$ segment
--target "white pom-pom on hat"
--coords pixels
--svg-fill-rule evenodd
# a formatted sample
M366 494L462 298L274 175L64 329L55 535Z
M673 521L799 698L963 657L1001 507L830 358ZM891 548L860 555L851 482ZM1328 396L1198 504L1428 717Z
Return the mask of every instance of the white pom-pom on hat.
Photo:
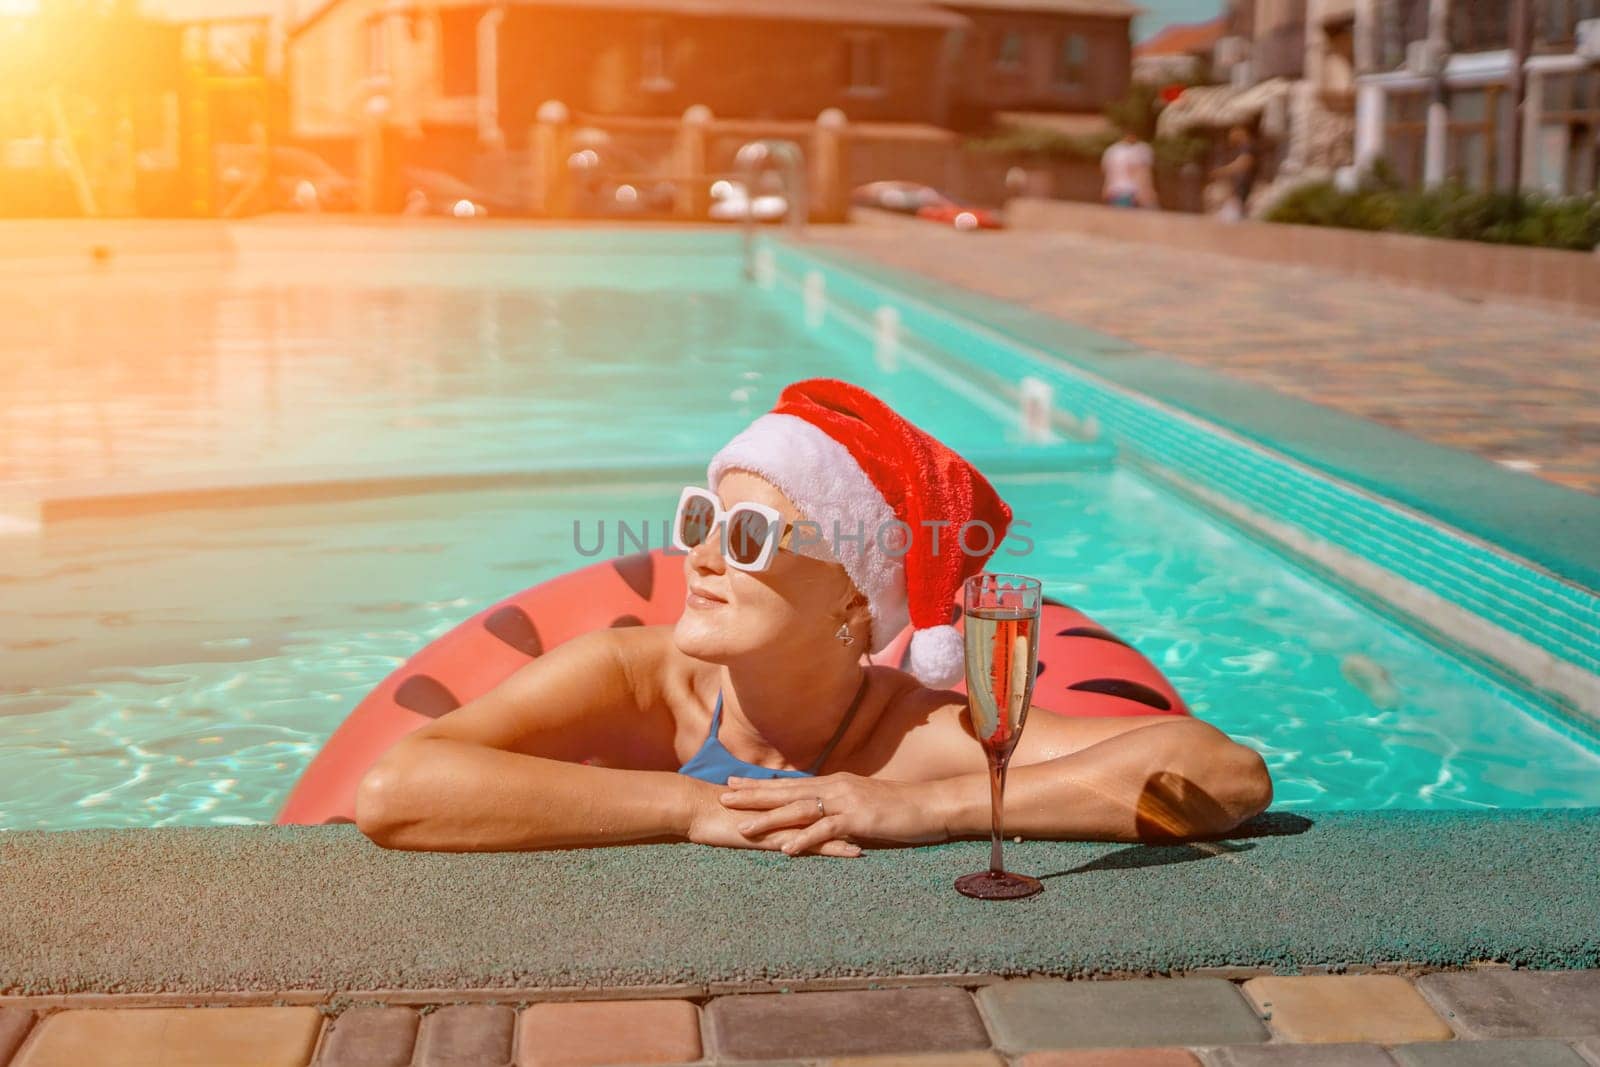
M911 674L926 687L938 689L947 688L957 683L964 676L965 662L964 642L960 631L951 624L915 630L909 646L908 668Z

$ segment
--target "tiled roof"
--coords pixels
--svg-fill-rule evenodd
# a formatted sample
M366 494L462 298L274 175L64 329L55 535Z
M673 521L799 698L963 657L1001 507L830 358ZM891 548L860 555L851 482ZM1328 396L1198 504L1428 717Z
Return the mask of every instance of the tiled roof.
M1143 9L1128 0L949 0L941 5L958 10L995 10L1069 14L1111 17L1132 17L1143 13Z
M902 25L955 28L969 24L961 15L929 0L510 0L515 6L560 9L611 10L630 12L675 14L691 17L769 19L787 21L830 22L863 25ZM341 1L329 0L300 23L299 29L304 29ZM442 0L441 7L481 6L482 0ZM1123 0L1069 0L1084 3L1119 3ZM421 5L411 0L412 7Z
M775 0L519 0L525 6L593 8L610 8L622 10L661 11L691 16L765 18L800 21L908 24L957 26L964 24L958 17L927 0Z
M1136 46L1134 52L1135 57L1170 55L1192 55L1209 53L1224 33L1224 19L1220 17L1206 22L1174 25L1167 27L1152 37Z

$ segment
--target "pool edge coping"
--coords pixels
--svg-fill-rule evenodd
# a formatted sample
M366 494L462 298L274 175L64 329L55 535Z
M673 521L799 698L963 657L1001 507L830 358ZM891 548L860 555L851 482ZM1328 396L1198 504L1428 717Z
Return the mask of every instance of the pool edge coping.
M762 979L625 985L408 987L349 989L306 987L273 990L223 989L194 992L89 992L0 995L0 1006L38 1012L132 1008L256 1006L356 1006L366 1004L397 1006L488 1003L519 1004L676 999L706 1000L724 996L820 992L863 991L884 988L979 988L1035 978L1074 981L1203 978L1240 982L1259 977L1386 974L1413 977L1442 973L1459 974L1522 969L1488 958L1452 965L1435 965L1421 961L1397 959L1372 963L1345 962L1307 965L1283 972L1269 964L1192 967L1163 971L1132 969L1073 977L1041 972L1013 976L992 972L941 972L784 979ZM1524 968L1531 971L1567 969Z
M52 524L86 518L123 517L194 509L215 510L228 507L314 504L454 492L489 491L518 488L547 489L643 484L703 477L706 460L700 452L652 456L591 459L588 463L489 460L457 465L399 461L332 467L305 465L297 467L168 471L138 476L0 483L0 539L9 534L37 534ZM1024 453L1001 450L968 451L969 459L994 478L1036 473L1041 463L1052 472L1107 467L1115 460L1115 449L1106 443L1057 439L1032 445Z
M1596 591L1550 570L1512 547L1489 540L1439 514L1345 477L1343 473L1288 451L1193 406L1155 393L1061 348L1066 345L1098 345L1137 355L1148 350L1023 306L878 263L852 251L814 246L807 242L774 237L773 243L793 261L780 272L775 260L764 265L769 286L780 281L803 290L794 263L835 272L914 306L967 332L987 333L1042 368L1071 376L1187 422L1214 439L1231 442L1401 518L1430 527L1509 566L1546 578L1587 602L1587 613L1600 620ZM1461 602L1450 616L1469 616L1481 625L1467 629L1510 636L1506 643L1462 637L1439 612L1421 614L1390 595L1400 583L1439 596L1381 560L1364 560L1392 581L1374 583L1305 554L1301 548L1266 531L1265 522L1241 521L1235 510L1262 517L1261 506L1232 490L1200 487L1237 505L1218 516L1336 581L1348 591L1448 641L1456 650L1552 707L1559 720L1542 713L1536 716L1572 739L1574 731L1587 747L1600 738L1600 674L1577 660L1588 655L1570 640L1557 642L1563 653L1552 652L1547 637L1537 641L1498 623L1480 608ZM1595 511L1600 526L1600 500L1498 468L1481 458L1408 437L1422 451L1449 455L1489 472ZM1359 433L1379 426L1244 382L1228 384L1274 404L1323 412L1346 431ZM1191 484L1192 472L1131 448L1126 457ZM1019 333L994 320L996 311L1034 326L1044 324L1046 337ZM840 305L847 319L871 319L873 313L849 302ZM1179 485L1171 487L1215 512L1207 497ZM985 372L963 353L950 353L980 375ZM1337 553L1352 553L1335 539L1318 537ZM832 307L837 299L830 284L822 286L823 298ZM1586 609L1575 607L1581 627ZM1410 544L1413 554L1428 549Z
M1013 301L884 263L856 250L773 237L795 252L897 289L1065 364L1214 423L1326 474L1422 512L1432 519L1478 537L1541 566L1556 577L1593 592L1600 591L1600 548L1575 557L1518 531L1525 519L1542 520L1553 505L1566 505L1575 524L1587 521L1600 530L1600 498L1514 471L1472 453L1422 439L1391 427L1190 363L1161 352ZM1404 454L1406 472L1424 471L1414 477L1389 479L1329 450L1328 435L1341 435L1357 441L1382 439L1384 454ZM1430 494L1426 479L1439 472L1477 480L1464 503ZM1263 419L1258 408L1241 415L1209 402L1219 395L1249 400L1287 415ZM1509 497L1538 505L1496 509L1496 514L1459 511L1462 504ZM1180 388L1166 388L1150 374L1129 374L1129 369L1145 369L1176 379ZM1180 387L1199 386L1209 390L1204 400ZM1554 527L1534 521L1533 532L1547 535ZM1314 423L1324 434L1302 432ZM1137 368L1127 363L1130 357L1145 361ZM1507 510L1516 523L1501 523Z

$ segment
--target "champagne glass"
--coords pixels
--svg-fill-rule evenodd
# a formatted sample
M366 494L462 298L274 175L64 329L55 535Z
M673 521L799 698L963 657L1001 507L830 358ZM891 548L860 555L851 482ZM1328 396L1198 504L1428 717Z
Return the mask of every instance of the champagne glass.
M1036 670L1038 631L1041 607L1041 585L1038 580L1015 574L981 573L964 582L965 668L970 717L988 759L992 809L992 841L990 869L959 877L954 886L965 895L982 899L1014 899L1034 895L1044 888L1037 878L1005 871L1002 862L1003 794L1006 768L1027 717Z

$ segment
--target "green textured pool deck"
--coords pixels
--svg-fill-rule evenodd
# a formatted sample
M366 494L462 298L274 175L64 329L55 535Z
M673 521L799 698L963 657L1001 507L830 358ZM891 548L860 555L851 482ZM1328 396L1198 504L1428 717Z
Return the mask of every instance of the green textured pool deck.
M1163 975L1210 967L1265 966L1290 975L1308 967L1401 961L1442 968L1489 960L1549 970L1600 966L1600 809L1557 809L1459 813L1267 814L1228 840L1172 845L1031 841L1007 846L1008 865L1044 878L1046 891L1024 902L980 903L955 893L954 879L987 863L986 842L869 851L859 860L839 860L680 844L496 854L417 853L381 850L349 826L12 832L0 839L0 986L6 994L324 989L613 987L942 974Z

